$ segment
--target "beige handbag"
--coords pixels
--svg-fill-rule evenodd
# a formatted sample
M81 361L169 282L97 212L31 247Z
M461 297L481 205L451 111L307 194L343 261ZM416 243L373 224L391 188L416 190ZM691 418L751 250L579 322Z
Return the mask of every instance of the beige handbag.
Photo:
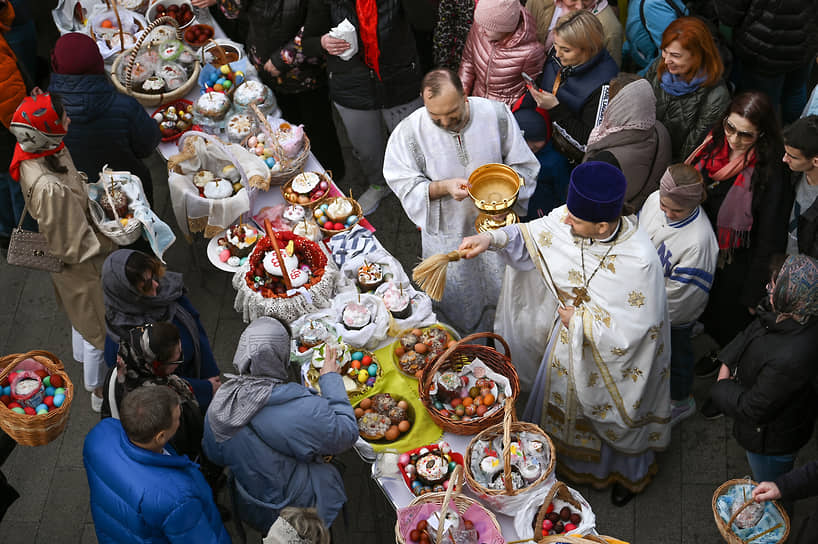
M34 189L42 177L41 175L30 188L26 202L26 206L17 226L11 233L7 255L7 264L55 273L63 272L63 261L49 252L47 239L42 233L24 230L22 226L24 219L28 213L27 204L30 199Z

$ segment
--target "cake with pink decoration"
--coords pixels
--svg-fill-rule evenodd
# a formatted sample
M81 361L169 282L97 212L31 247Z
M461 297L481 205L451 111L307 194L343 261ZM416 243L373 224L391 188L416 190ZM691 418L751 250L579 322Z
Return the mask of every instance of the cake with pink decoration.
M411 316L412 312L410 294L408 288L405 288L391 281L378 288L377 293L383 300L386 307L395 319L405 319Z
M303 221L305 217L305 209L300 205L295 204L291 204L286 208L282 214L282 217L291 224L294 225L298 223Z
M344 308L342 314L342 321L346 328L350 330L360 330L369 324L372 319L371 311L365 305L354 302L349 302Z

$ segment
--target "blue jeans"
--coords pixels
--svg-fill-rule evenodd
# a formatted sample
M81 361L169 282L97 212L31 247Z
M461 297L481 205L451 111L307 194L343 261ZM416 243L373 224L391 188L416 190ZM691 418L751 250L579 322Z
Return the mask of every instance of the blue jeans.
M769 97L774 107L780 107L784 124L789 124L799 118L807 100L807 90L806 85L809 77L813 62L810 61L795 70L774 76L767 76L754 72L751 66L742 63L736 58L733 70L732 79L736 86L737 92L756 90L766 93Z
M0 172L0 236L10 237L12 229L16 227L25 207L25 201L21 190L20 183L15 181L7 171L5 172ZM23 223L23 227L29 230L37 230L37 223L29 214Z
M671 400L678 401L687 399L691 394L694 377L694 356L691 339L692 323L684 325L671 327L671 373L670 382Z
M754 480L758 482L767 481L774 481L780 476L790 471L794 466L796 453L777 455L768 455L758 454L747 451L746 455L752 471Z

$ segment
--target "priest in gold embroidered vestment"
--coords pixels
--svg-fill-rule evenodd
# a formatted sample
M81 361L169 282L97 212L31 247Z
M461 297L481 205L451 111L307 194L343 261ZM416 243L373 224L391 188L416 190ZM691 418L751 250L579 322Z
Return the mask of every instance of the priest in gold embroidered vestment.
M575 483L587 483L599 488L614 484L612 500L621 505L643 490L657 470L653 451L666 448L670 438L670 336L666 295L660 262L649 238L639 227L635 216L621 214L626 182L620 169L603 162L585 162L572 171L567 203L539 219L464 239L460 247L470 258L490 248L507 263L494 329L508 340L523 388L532 391L522 419L537 423L550 435L556 445L558 470Z

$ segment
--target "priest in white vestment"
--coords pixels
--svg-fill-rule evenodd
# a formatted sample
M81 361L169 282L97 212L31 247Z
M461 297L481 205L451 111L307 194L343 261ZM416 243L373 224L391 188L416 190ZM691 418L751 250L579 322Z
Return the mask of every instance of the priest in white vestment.
M510 109L503 103L476 97L466 97L456 73L446 69L436 69L425 76L421 88L424 105L406 118L395 128L388 141L384 163L384 178L400 201L408 217L421 229L422 258L455 249L463 237L475 232L475 221L479 213L468 195L468 178L475 169L489 163L501 163L512 167L524 180L514 210L524 216L528 201L535 188L539 164L526 142ZM479 256L479 266L461 262L450 264L443 298L437 310L441 318L464 333L491 329L503 274L504 265L495 254Z
M460 246L469 259L490 247L510 265L498 306L497 324L506 324L497 331L508 340L515 365L520 353L537 345L527 335L538 335L540 363L523 419L537 423L551 436L557 448L557 469L564 479L601 488L613 484L613 504L622 505L643 490L657 470L653 451L664 449L670 441L670 342L667 300L662 269L656 250L633 216L621 216L626 184L622 171L607 163L587 162L573 169L566 205L537 220L466 238Z

